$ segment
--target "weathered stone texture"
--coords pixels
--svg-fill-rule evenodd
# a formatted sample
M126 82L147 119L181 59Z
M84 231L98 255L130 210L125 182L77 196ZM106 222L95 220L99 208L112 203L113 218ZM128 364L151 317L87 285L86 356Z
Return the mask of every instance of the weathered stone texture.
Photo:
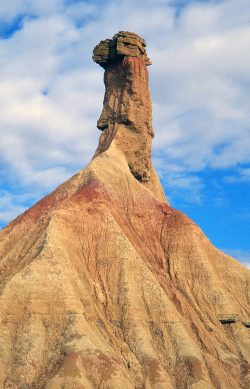
M119 32L110 40L102 41L94 50L94 61L97 58L95 53L99 53L102 62L105 56L105 72L104 77L105 89L105 93L102 113L97 123L97 127L102 131L95 156L103 152L109 148L112 142L115 142L117 146L123 153L126 158L129 168L132 173L137 179L156 193L164 197L163 191L159 183L151 162L151 155L152 139L154 135L152 125L152 106L148 80L148 71L146 65L149 64L146 54L145 47L145 41L137 35L129 32ZM110 50L111 54L109 56L107 50Z
M98 124L102 131L98 149L90 164L0 231L0 388L7 389L136 389L246 389L250 387L250 309L250 273L247 268L215 248L196 224L183 214L169 206L151 162L152 123L147 71L143 58L127 56L108 66L105 75L106 92L103 113Z
M146 45L145 40L133 33L121 31L114 35L112 39L107 39L102 41L94 48L93 55L93 60L105 68L110 62L114 62L120 59L125 56L132 57L138 57L142 58L146 65L150 65L151 62L146 53Z

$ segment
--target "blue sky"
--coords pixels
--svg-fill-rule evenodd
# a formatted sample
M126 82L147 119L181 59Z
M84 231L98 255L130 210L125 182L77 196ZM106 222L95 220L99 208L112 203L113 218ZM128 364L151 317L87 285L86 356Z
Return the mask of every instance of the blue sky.
M99 135L96 125L102 106L103 92L103 70L91 61L92 49L101 39L111 37L119 30L130 30L142 35L148 43L148 53L154 64L149 68L153 106L155 136L153 153L154 163L172 205L181 210L197 222L215 245L245 263L250 265L250 209L249 205L250 173L250 71L250 0L200 1L176 0L119 0L88 1L52 0L48 1L36 0L11 0L0 3L0 226L4 226L12 219L88 163L95 150Z

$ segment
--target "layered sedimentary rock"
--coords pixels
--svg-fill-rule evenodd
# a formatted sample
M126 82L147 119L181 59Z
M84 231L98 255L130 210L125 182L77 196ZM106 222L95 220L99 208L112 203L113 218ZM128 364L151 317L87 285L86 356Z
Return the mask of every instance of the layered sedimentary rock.
M248 269L215 248L196 224L180 212L170 207L152 166L151 157L152 125L151 120L151 103L148 88L148 76L145 62L141 57L124 55L106 62L105 69L106 90L103 111L97 125L102 131L98 148L90 164L0 231L0 388L131 389L209 389L248 388L250 383L249 368L250 351L249 320L250 278Z
M133 56L125 54L121 55L118 51L107 57L104 76L105 89L105 93L102 113L97 123L97 127L102 131L95 156L107 150L113 141L123 153L126 158L130 170L135 177L149 186L154 189L157 194L163 194L161 187L158 183L158 179L152 166L151 155L152 139L154 135L152 125L152 105L148 82L148 72L146 66L148 62L145 48L143 54L139 53ZM130 40L133 35L133 42L141 43L146 47L144 40L135 34L120 32L114 36L110 42L119 42L119 36L122 35L126 39ZM94 49L94 53L102 51L103 41ZM92 58L102 66L102 60L97 60L95 54Z
M94 48L93 55L93 60L105 68L111 62L115 62L120 60L123 56L132 57L138 57L142 58L146 66L151 65L151 62L147 55L146 50L146 45L145 40L140 37L136 34L128 32L121 31L114 35L112 39L107 39L102 41Z

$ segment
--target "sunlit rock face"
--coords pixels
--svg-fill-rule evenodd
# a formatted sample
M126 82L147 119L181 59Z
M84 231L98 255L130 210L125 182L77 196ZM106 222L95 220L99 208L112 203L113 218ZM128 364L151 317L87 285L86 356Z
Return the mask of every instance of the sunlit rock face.
M125 48L120 48L119 56L96 58L105 69L104 79L106 88L103 111L97 125L102 130L98 148L90 164L0 231L0 388L96 389L209 389L250 388L249 369L250 349L249 322L250 278L248 269L215 248L196 224L180 212L169 206L151 162L152 123L151 118L151 101L149 92L146 53L131 48L137 45L123 41Z
M149 181L151 174L151 150L153 133L152 124L152 107L148 84L148 72L144 62L141 58L135 57L125 57L120 61L111 63L105 70L104 79L106 89L105 94L103 110L101 115L97 123L98 128L102 131L96 155L108 149L113 140L125 156L132 174L140 181Z
M112 38L102 41L94 48L93 60L105 68L104 78L105 88L105 93L102 113L97 123L97 127L102 131L97 149L95 155L96 156L108 149L113 142L125 157L129 168L134 177L155 193L159 197L165 200L165 196L151 162L151 154L152 140L154 135L152 125L152 105L149 87L148 74L147 66L151 64L146 52L146 44L144 40L136 34L128 32L120 32Z
M152 124L152 105L148 82L148 72L146 66L151 62L147 57L144 40L137 35L126 32L120 32L114 36L112 40L101 41L95 48L93 58L96 62L105 68L104 80L105 86L105 94L102 114L97 123L97 127L103 132L100 138L99 144L96 155L108 149L113 140L125 156L132 174L140 181L147 181L150 179L152 166L151 161L151 150L153 133Z

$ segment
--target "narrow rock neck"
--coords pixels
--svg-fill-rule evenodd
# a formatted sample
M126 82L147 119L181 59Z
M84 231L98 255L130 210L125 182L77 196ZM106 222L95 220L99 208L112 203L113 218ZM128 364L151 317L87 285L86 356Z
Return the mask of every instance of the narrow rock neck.
M141 57L125 57L115 62L111 62L107 65L104 76L105 93L102 113L97 123L97 127L102 131L99 141L95 156L109 148L111 142L115 140L116 145L124 154L126 158L132 174L140 181L149 181L151 172L151 149L153 133L152 124L152 105L148 82L148 72L145 63Z

